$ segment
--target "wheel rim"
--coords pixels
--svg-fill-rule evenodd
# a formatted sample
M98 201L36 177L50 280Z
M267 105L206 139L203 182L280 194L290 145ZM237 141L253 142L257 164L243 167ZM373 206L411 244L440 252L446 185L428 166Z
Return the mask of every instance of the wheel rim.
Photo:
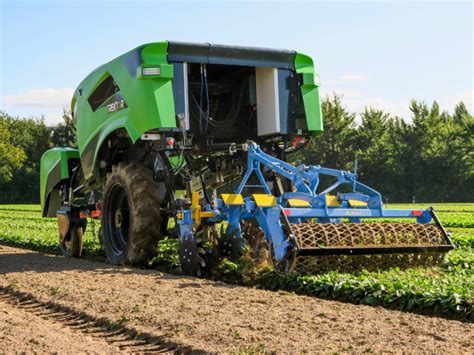
M128 246L129 236L130 217L129 212L129 205L125 191L122 186L117 184L112 186L110 190L107 202L108 202L106 219L107 230L106 237L112 251L116 256L123 254Z

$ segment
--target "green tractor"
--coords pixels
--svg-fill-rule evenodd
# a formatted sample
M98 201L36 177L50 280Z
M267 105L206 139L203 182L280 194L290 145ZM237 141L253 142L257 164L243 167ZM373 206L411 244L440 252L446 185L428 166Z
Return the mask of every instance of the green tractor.
M261 255L262 249L273 262L285 271L291 271L297 263L320 265L327 263L329 255L344 255L433 252L444 252L453 247L433 211L383 211L380 193L356 181L357 174L313 166L287 164L287 155L304 148L313 134L323 130L318 81L311 57L294 51L165 41L143 45L99 67L80 83L72 98L71 107L76 128L78 149L55 148L45 152L41 160L41 201L43 216L58 218L60 246L64 255L78 257L82 255L82 238L88 217L101 218L100 242L109 262L116 264L146 264L155 256L158 241L165 236L180 237L179 252L181 266L187 274L199 275L207 262L202 240L217 239L217 249L220 257L239 258L246 245L255 248L254 255ZM416 218L417 222L407 227L395 223L371 225L360 223L363 218L393 218ZM319 189L319 175L328 175L337 181L328 189ZM344 218L350 223L340 223ZM426 223L436 221L436 226Z
M116 264L146 262L154 256L158 240L163 236L173 234L173 230L167 230L169 218L174 219L179 208L195 190L204 195L215 189L224 189L239 179L245 165L244 154L236 149L237 145L252 140L271 150L279 149L280 156L312 131L322 131L322 121L318 89L311 57L292 51L164 41L143 45L99 67L80 83L72 98L71 107L77 132L78 149L56 148L46 151L41 160L41 201L43 216L58 217L61 249L66 256L81 256L82 238L87 216L102 216L101 243L109 261Z

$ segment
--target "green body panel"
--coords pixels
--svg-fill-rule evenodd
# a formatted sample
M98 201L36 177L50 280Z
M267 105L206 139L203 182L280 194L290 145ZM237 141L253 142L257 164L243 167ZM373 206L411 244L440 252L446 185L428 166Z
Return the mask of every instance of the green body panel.
M125 128L132 142L138 140L142 134L152 129L159 128L171 129L176 128L176 122L173 102L174 102L172 87L173 70L172 65L168 64L166 57L166 49L169 42L161 42L143 46L127 53L98 68L92 73L80 84L75 93L72 102L72 107L76 117L81 116L77 123L77 134L79 151L82 159L87 150L93 151L92 158L87 160L81 159L83 170L87 180L92 176L97 154L101 145L108 135L119 128ZM88 98L94 89L110 74L118 86L127 106L126 108L110 113L105 106L99 108L94 112L88 102ZM131 75L124 62L128 58L134 55L136 51L140 52L142 63L135 68L136 78ZM161 75L141 79L141 67L160 67Z
M96 69L80 83L74 94L71 104L71 108L76 118L78 148L80 153L83 172L86 180L93 178L98 153L109 135L113 133L118 129L125 129L133 144L145 133L153 129L170 130L176 130L176 117L173 90L173 66L168 60L169 41L162 41L141 46L114 59ZM314 66L311 58L303 54L294 52L294 68L298 74L302 76L301 90L306 116L308 131L318 132L323 130L322 118L318 85L314 79ZM119 96L124 99L125 105L116 110L109 110L105 102L94 111L88 101L89 97L94 91L110 74L119 88ZM158 73L151 75L144 75L142 68L158 68Z
M301 86L301 90L303 99L307 122L308 127L308 131L323 132L323 119L322 115L319 91L319 83L315 83L315 73L313 61L309 56L300 53L296 53L295 60L295 69L297 73L302 75L303 81Z
M47 151L42 155L40 163L40 197L42 210L45 211L45 203L47 200L48 196L57 184L62 180L69 178L68 159L79 159L79 151L71 148L54 148Z

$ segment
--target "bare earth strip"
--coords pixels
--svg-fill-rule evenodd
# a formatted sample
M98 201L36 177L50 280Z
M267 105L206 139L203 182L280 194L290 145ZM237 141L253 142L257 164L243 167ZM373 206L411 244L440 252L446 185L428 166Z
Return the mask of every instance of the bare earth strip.
M104 318L161 338L180 347L197 350L212 351L260 350L299 351L373 351L474 352L474 326L468 323L406 313L380 308L324 300L281 292L273 292L229 285L205 280L175 276L150 270L142 270L113 266L104 263L58 257L8 247L0 246L0 287L12 287L16 290L30 294L42 302L50 301L76 310L97 318ZM17 344L25 345L20 349L74 351L74 347L66 350L52 338L45 338L59 332L56 328L38 324L22 311L19 315L10 306L0 319L0 350L10 350ZM75 334L67 334L73 345L86 352L96 345L74 338ZM23 327L26 331L16 333L13 329L18 326ZM27 334L28 327L37 327L37 332L33 329ZM99 347L95 351L108 351ZM102 343L97 346L108 346Z

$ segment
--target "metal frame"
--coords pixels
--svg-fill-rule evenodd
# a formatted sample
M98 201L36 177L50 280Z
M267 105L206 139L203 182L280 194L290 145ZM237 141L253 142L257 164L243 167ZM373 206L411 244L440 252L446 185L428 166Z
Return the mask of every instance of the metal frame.
M247 168L241 181L235 192L237 203L228 203L231 199L218 198L216 206L206 205L203 209L198 202L198 194L194 193L191 209L182 210L178 217L181 238L192 233L203 217L210 223L226 221L236 237L241 237L240 222L246 219L255 219L263 230L267 241L272 241L275 260L280 261L296 248L298 255L342 255L403 253L444 252L455 248L434 211L431 207L425 210L384 210L381 194L375 190L357 181L357 173L321 167L317 165L303 165L294 166L263 152L257 144L251 142L246 145L247 155ZM445 240L443 245L423 246L354 247L300 248L292 234L291 225L301 223L306 220L315 218L321 223L339 223L341 218L348 218L350 222L359 223L365 218L413 218L419 223L429 223L433 220L441 231ZM240 196L246 188L261 188L266 194L271 195L271 191L266 182L262 170L265 169L274 172L291 181L297 191L284 194L276 199L276 203L263 204L256 194L242 198ZM352 185L352 193L337 193L337 206L327 203L327 196L343 185ZM316 193L321 175L328 175L336 177L337 181L324 191ZM309 207L288 207L288 199L299 199L309 203ZM249 179L254 173L260 184L249 184ZM357 207L351 206L351 201L359 202Z

